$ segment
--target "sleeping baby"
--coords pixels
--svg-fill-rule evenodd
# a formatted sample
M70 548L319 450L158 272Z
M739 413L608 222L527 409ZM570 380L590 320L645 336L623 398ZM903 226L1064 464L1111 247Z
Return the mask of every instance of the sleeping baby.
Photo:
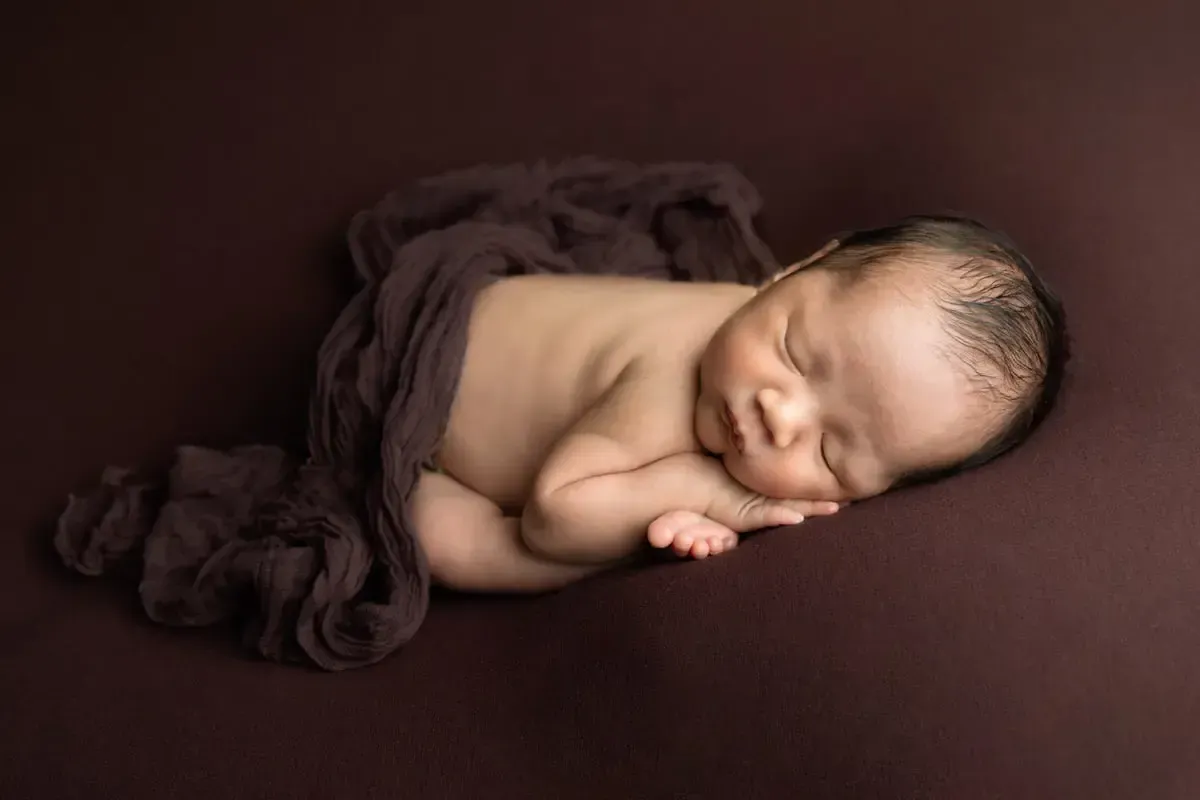
M413 504L413 520L435 582L460 591L535 592L551 590L662 548L696 559L728 552L744 533L835 513L846 504L981 465L1016 446L1036 428L1056 398L1067 354L1064 315L1058 301L1011 243L973 220L947 217L918 217L841 238L759 287L610 277L531 275L500 279L481 292L471 319L464 368L436 466L420 478Z

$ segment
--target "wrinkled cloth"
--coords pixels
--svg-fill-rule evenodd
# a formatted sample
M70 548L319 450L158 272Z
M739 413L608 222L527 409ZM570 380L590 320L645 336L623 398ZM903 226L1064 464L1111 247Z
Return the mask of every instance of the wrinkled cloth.
M121 467L106 468L96 488L70 497L55 534L55 546L67 566L86 575L120 572L119 565L140 572L139 596L150 619L169 625L207 625L231 618L242 622L247 645L265 658L336 671L375 663L411 640L429 608L430 575L407 508L422 470L431 466L448 420L465 355L467 326L475 296L489 281L522 273L610 273L671 280L761 282L778 267L753 225L761 201L756 190L733 166L715 164L638 165L586 158L561 163L474 168L419 181L353 217L347 237L358 280L356 293L333 324L318 353L315 383L309 402L307 454L290 454L273 445L253 445L222 451L196 446L181 446L167 475L149 476Z

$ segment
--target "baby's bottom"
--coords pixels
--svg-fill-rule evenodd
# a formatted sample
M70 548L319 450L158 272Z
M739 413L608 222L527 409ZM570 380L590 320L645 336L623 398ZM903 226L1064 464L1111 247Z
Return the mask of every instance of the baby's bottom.
M615 565L586 565L566 564L545 560L527 549L520 536L520 518L506 516L494 503L443 473L425 472L419 481L413 502L413 523L428 560L434 582L459 591L486 592L521 592L530 593L554 590Z

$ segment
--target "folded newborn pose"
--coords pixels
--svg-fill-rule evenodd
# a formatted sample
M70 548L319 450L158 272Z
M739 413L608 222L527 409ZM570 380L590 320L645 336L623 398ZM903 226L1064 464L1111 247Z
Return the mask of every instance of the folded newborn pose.
M413 502L414 523L436 582L464 591L546 591L625 562L651 546L700 559L733 548L740 533L835 513L842 504L979 465L1016 446L1038 425L1057 395L1067 352L1061 305L1010 243L978 223L961 218L917 217L836 240L758 289L737 284L670 282L627 278L536 275L501 279L483 291L471 318L465 364L436 471L423 474Z

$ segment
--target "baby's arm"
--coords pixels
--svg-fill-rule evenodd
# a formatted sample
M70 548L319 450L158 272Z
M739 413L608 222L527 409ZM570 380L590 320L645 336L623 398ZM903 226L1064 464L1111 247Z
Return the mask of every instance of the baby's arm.
M572 563L589 564L619 561L643 547L650 524L670 511L685 511L708 516L737 532L795 522L800 515L823 512L824 504L771 500L746 490L730 478L719 461L696 452L682 451L692 440L691 404L680 406L681 389L659 376L630 369L555 447L542 468L521 520L521 535L528 548L547 558Z

